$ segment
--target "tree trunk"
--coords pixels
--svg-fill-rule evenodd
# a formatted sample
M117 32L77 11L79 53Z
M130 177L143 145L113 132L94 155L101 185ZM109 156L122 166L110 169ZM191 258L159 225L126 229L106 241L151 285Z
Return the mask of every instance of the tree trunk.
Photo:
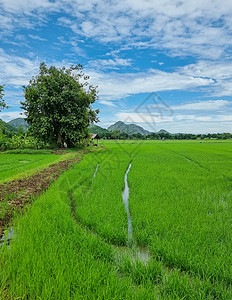
M60 147L63 148L64 148L64 142L63 141L60 133L58 133L58 142L60 143Z

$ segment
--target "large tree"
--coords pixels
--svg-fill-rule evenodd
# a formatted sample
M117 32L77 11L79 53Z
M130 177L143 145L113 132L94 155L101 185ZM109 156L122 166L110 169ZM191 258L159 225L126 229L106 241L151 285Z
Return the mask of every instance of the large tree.
M71 67L67 69L65 67L61 68L52 67L48 68L43 62L40 66L40 71L38 75L30 80L28 85L24 87L25 102L21 102L22 106L21 108L25 110L26 120L30 126L29 130L34 136L43 141L50 143L59 143L62 148L65 142L69 147L80 141L88 136L88 128L89 124L97 121L98 110L92 110L91 105L97 100L97 94L96 87L90 85L88 81L89 77L84 75L81 65Z
M0 111L5 108L8 108L5 103L4 98L3 100L4 92L4 86L0 85Z

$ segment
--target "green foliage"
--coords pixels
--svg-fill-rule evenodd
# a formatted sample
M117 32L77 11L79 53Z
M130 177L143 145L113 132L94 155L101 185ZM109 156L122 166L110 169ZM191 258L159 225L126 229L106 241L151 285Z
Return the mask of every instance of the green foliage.
M0 85L0 111L5 108L9 108L8 107L5 103L5 100L3 99L4 93L4 86Z
M0 135L3 134L7 136L7 137L11 137L15 134L17 134L17 129L8 123L5 122L0 119Z
M33 137L26 134L22 134L18 135L14 134L13 136L9 137L8 135L0 134L0 151L3 151L17 149L39 149L46 148L47 145L44 143L39 141Z
M99 134L97 135L101 138L104 138L110 136L110 132L108 130L96 125L90 125L89 128L89 132L93 134Z
M17 134L19 135L23 135L24 133L24 131L22 125L19 125L17 129Z
M97 118L98 110L92 110L91 105L97 100L97 94L96 87L89 85L88 81L89 77L83 74L81 65L71 67L67 69L64 67L60 69L52 66L49 69L43 62L40 66L40 74L31 79L28 86L24 86L25 101L21 103L27 117L26 120L30 126L29 130L33 135L43 142L57 144L58 142L62 148L64 146L64 142L70 147L81 141L88 136L88 129L89 123L96 122Z

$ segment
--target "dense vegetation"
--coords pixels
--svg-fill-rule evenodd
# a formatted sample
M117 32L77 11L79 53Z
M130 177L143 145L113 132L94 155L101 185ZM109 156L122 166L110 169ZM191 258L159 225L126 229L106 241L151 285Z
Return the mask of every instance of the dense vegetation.
M73 169L67 172L42 196L36 201L26 215L15 224L15 235L10 245L1 247L0 264L1 289L2 297L15 298L67 299L71 298L129 299L232 299L231 255L229 255L232 244L232 233L230 224L232 203L231 198L231 186L232 154L230 141L216 143L212 141L200 143L195 141L172 141L168 142L154 141L135 142L125 141L117 142L105 141L105 148L85 156L84 160ZM127 216L122 199L122 191L124 187L124 175L130 162L132 165L127 177L130 189L129 200L133 231L133 247L128 249ZM140 249L148 253L146 260L135 255Z
M4 86L2 85L0 85L0 111L5 108L7 108L7 106L4 99L3 100L4 94Z

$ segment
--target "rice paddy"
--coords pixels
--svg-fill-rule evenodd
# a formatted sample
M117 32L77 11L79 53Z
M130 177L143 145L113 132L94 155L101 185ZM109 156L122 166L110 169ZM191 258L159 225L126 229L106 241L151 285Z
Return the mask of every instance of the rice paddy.
M28 176L34 173L39 170L43 169L47 167L53 163L72 157L74 155L73 151L68 151L70 152L64 151L56 154L51 152L51 150L42 150L26 149L24 150L12 150L0 153L0 183L9 181Z
M232 258L231 254L232 240L232 142L186 141L124 141L116 142L105 141L103 149L85 155L83 160L62 175L43 195L39 196L23 217L16 219L14 225L14 236L9 245L5 244L0 249L0 298L19 299L201 299L232 299ZM128 203L123 202L123 194Z

